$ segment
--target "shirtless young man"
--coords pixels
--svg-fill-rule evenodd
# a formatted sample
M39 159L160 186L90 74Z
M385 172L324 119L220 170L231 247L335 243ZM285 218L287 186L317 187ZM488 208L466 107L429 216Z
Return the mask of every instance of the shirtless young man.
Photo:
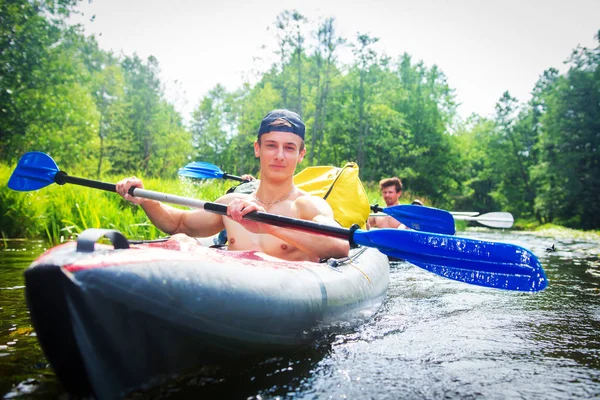
M140 204L154 225L161 230L170 234L182 233L194 237L208 237L226 229L229 240L228 249L233 250L254 250L283 259L317 261L322 258L339 258L347 256L349 251L349 244L346 240L278 227L268 224L243 219L244 215L255 210L331 225L339 225L334 221L332 209L324 199L310 195L294 186L293 177L297 164L301 162L306 152L304 141L305 126L298 114L287 110L273 110L262 120L254 146L255 157L260 159L261 180L256 191L250 194L232 193L220 197L215 202L227 205L227 216L211 213L202 209L194 210L177 209L154 200L143 199L130 196L128 192L131 186L143 188L142 181L134 177L123 179L116 185L118 193L131 202Z
M399 199L402 195L402 191L403 187L400 179L396 177L391 177L393 178L382 179L379 184L381 192L387 207L399 205ZM370 228L374 227L379 228L394 228L407 229L407 227L391 216L386 215L384 216L371 216L368 220L368 227Z

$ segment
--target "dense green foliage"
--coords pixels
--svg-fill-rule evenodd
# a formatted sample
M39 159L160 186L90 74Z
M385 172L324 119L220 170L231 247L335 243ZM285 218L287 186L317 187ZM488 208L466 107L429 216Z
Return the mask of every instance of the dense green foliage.
M98 176L102 173L130 174L137 171L150 176L158 176L164 171L176 171L189 153L191 135L183 126L182 118L164 98L158 76L158 62L153 58L144 61L135 56L118 59L99 49L94 39L82 36L79 27L66 25L65 21L75 7L77 0L61 0L49 2L38 0L0 0L0 63L1 73L0 100L2 116L0 120L0 158L12 163L26 151L35 150L47 152L63 167L69 170Z
M24 152L34 150L48 152L63 170L93 178L137 174L151 178L175 178L177 169L191 160L209 161L232 173L258 173L251 146L261 119L272 108L288 108L300 112L307 125L307 155L302 166L327 164L341 166L347 161L358 161L362 179L370 185L384 177L399 175L414 197L426 198L431 206L476 211L510 211L518 218L588 229L600 229L600 170L598 150L600 139L600 46L594 49L576 48L568 61L569 70L563 74L553 69L542 71L529 103L521 104L507 92L499 98L494 119L474 115L466 122L457 117L454 93L440 68L413 61L409 54L392 57L373 50L378 39L361 33L354 38L338 38L333 18L323 20L315 32L307 32L307 19L297 11L285 11L274 21L277 61L254 83L230 92L219 84L200 100L188 124L165 98L158 62L153 56L143 61L136 54L117 57L100 49L94 38L83 35L80 27L67 25L68 16L76 10L77 0L0 0L0 163L12 166ZM23 218L45 218L44 213L29 203L39 194L28 194L20 204L11 203L22 211L1 205L3 233L13 236L32 232L17 232ZM346 65L337 58L344 47L351 49L354 61ZM72 198L60 197L72 207L83 202L75 193ZM110 209L104 204L87 211ZM56 196L58 191L50 191L42 196Z

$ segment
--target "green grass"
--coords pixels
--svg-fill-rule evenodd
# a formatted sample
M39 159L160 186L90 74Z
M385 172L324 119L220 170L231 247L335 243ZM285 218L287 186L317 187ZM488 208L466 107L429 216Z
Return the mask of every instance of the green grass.
M461 220L455 220L455 225L457 233L458 232L462 231L466 231L468 225L467 221Z
M560 237L564 237L580 239L593 240L600 240L600 231L584 231L568 228L561 226L553 224L545 224L540 226L539 226L533 230L536 234L543 236L548 236L557 238Z

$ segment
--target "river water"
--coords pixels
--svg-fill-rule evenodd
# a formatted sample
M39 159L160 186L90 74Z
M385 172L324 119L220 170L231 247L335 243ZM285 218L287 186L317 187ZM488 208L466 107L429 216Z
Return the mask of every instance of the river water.
M329 337L294 355L239 364L180 378L148 392L131 394L131 398L181 399L192 398L277 399L563 399L599 397L600 391L600 244L597 236L557 231L544 235L528 233L470 229L459 236L517 244L533 251L541 260L551 283L546 290L535 294L511 292L477 287L439 277L403 262L392 265L388 297L379 313L370 321L354 331ZM44 248L38 242L8 241L0 244L0 395L4 398L67 398L37 343L24 300L23 270ZM546 252L554 244L556 251Z

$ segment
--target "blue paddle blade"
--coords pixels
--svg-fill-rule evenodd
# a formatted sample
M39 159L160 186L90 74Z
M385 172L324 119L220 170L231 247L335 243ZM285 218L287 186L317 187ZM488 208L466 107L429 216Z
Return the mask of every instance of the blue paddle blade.
M178 175L192 178L201 179L219 179L223 177L224 173L222 170L213 164L206 162L193 162L178 170Z
M455 224L453 216L447 211L435 208L416 205L399 205L385 208L384 207L383 212L391 216L405 225L414 230L452 235L455 233Z
M8 187L13 190L18 191L27 191L36 190L47 186L55 182L54 178L59 169L57 165L49 155L41 152L28 152L21 157L8 182Z
M527 249L516 245L463 238L454 236L395 229L383 229L370 231L357 230L352 237L357 244L371 247L375 247L386 255L403 259L438 275L451 279L481 286L520 291L534 292L543 290L548 284L545 273L537 257Z

